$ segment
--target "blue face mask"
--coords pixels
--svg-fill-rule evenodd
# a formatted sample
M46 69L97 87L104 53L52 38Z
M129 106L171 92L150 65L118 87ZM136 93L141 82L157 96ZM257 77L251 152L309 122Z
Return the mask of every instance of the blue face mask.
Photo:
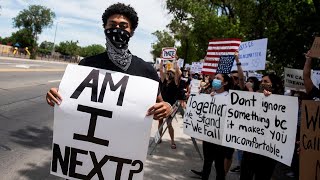
M216 90L217 90L222 88L222 84L221 80L215 79L212 81L212 87Z

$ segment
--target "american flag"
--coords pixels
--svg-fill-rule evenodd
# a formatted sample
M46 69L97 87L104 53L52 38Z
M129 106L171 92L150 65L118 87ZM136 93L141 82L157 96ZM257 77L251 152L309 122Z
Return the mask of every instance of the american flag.
M214 74L216 71L218 67L219 60L221 55L234 55L235 53L238 49L240 45L241 41L240 39L231 38L229 39L218 39L210 40L209 43L207 52L203 66L202 73L203 74Z

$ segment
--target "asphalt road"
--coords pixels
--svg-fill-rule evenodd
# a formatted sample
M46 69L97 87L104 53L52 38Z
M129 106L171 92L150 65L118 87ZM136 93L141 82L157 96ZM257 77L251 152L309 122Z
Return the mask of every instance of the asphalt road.
M61 80L66 63L53 63L37 61L29 61L14 59L5 59L0 56L0 179L5 180L27 179L30 180L59 179L49 175L52 137L53 109L45 101L45 93L52 87L56 87Z

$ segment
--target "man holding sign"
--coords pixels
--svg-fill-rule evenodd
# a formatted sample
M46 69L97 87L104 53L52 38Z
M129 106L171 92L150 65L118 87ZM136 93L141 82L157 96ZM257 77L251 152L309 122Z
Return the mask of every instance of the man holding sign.
M158 102L142 113L139 111L144 111L145 106L149 104L150 98L143 99L140 94L144 89L151 94L158 84L159 79L157 74L153 67L138 57L131 54L128 48L128 43L138 25L138 16L134 9L130 6L121 3L117 3L107 8L102 17L104 30L106 37L106 52L98 55L86 58L79 63L80 67L68 67L64 78L70 82L62 81L60 87L65 87L64 92L59 93L57 88L51 88L46 96L47 103L52 106L57 103L61 108L55 108L55 114L59 120L64 118L69 122L73 122L67 129L78 133L73 133L72 143L68 144L54 144L53 149L52 172L60 171L56 175L73 179L90 179L96 176L103 179L104 175L108 180L111 177L117 179L125 178L130 179L142 179L143 162L145 159L146 154L135 157L130 157L127 154L137 153L137 147L147 145L143 148L146 151L149 135L146 129L148 126L142 122L137 120L137 117L143 120L147 116L153 115L156 120L168 117L171 111L171 105L163 100L159 91L157 97L153 98ZM76 103L89 99L88 106L79 104L76 109L69 109L67 111L60 106L66 108L67 104L61 104L62 100L62 94L70 107ZM81 124L83 117L88 125L87 115L89 115L89 126L87 132L80 132L78 123ZM132 136L118 137L118 141L112 141L111 136L121 132L132 133ZM64 131L60 128L54 135L54 139L63 138ZM56 117L55 118L55 127L69 126L60 121L56 123ZM127 144L132 145L131 152L121 144L127 140ZM74 86L77 83L75 91L70 94L66 87ZM135 85L139 82L145 83L143 89ZM140 112L139 116L134 114L133 108ZM106 135L111 137L108 140L99 137ZM78 81L85 73L86 79ZM131 142L131 137L135 137L136 143ZM104 151L109 155L94 153L100 153ZM104 107L114 102L117 106L112 105ZM57 169L57 162L62 166ZM86 66L93 67L93 69L80 66ZM90 160L82 159L88 156ZM79 118L78 113L84 114ZM122 121L130 123L124 125ZM92 160L90 166L86 164ZM120 130L111 126L120 127ZM141 129L147 132L138 132ZM119 93L114 97L115 91ZM101 90L97 91L101 84ZM127 109L127 113L121 112ZM102 128L106 130L97 131ZM88 168L93 170L87 172ZM128 116L131 110L132 115ZM103 100L108 98L108 102ZM124 174L123 171L129 171ZM90 96L87 92L91 92ZM98 149L98 151L91 150Z

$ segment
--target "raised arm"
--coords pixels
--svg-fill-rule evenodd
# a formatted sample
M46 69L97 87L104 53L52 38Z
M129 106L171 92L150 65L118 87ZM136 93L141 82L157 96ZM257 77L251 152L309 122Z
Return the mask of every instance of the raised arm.
M304 84L306 89L306 93L308 94L312 91L313 87L314 86L312 81L311 78L311 57L309 56L310 52L310 51L305 55L306 59L303 71Z
M160 69L159 67L160 74L160 78L161 82L164 82L165 76L165 74L163 65L163 61L161 58L160 65Z
M180 80L180 76L181 78L182 73L179 66L178 67L177 61L174 62L175 74L175 83L178 87Z
M238 74L239 78L239 85L241 90L243 90L245 88L244 77L243 69L242 69L240 60L239 59L239 54L238 50L235 54L235 59L237 67Z

